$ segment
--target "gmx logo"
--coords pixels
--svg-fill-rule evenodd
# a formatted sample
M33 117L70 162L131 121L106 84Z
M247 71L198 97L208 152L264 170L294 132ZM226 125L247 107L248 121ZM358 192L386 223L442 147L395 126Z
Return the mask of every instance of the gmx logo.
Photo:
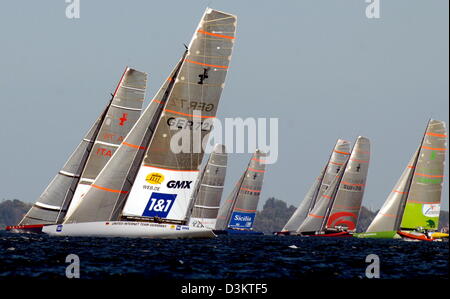
M170 194L153 192L147 204L142 216L166 218L172 207L176 198L177 194Z
M61 232L63 227L62 223L61 225L60 223L58 226L57 224L56 231L57 232Z

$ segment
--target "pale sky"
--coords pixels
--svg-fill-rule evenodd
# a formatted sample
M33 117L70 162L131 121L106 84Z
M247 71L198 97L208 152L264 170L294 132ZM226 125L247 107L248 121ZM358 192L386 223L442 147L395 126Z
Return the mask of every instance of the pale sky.
M279 158L277 164L268 165L260 205L271 195L297 206L324 165L337 138L354 141L359 134L371 139L372 153L363 205L376 209L380 208L421 140L428 118L449 121L449 28L449 0L381 0L381 19L368 19L365 14L366 4L364 0L234 1L230 0L186 1L81 1L80 19L66 19L64 0L42 1L23 0L2 2L0 13L0 55L1 147L0 198L34 202L69 156L108 101L126 65L149 73L149 86L144 106L148 103L184 50L183 43L188 44L206 6L238 15L238 21L235 48L217 117L279 117ZM224 197L228 194L248 163L251 154L231 154ZM442 207L448 211L448 166L447 162Z

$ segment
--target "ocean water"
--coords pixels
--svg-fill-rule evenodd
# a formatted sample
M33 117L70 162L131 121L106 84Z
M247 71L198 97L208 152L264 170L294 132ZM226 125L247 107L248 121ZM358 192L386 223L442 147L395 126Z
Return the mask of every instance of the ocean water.
M77 254L80 260L80 277L98 279L113 278L204 279L314 279L361 279L365 277L367 254L377 254L380 261L380 279L408 278L423 279L448 278L449 242L408 242L400 240L387 240L344 238L303 238L292 236L222 236L212 239L182 240L155 240L149 239L53 237L45 235L19 234L0 232L0 278L66 278L66 255Z

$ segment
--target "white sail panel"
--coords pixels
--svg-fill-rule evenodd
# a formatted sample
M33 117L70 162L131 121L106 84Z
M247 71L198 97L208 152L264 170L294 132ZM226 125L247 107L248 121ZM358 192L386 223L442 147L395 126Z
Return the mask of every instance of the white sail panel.
M325 172L324 168L321 173L315 180L315 181L310 188L302 201L291 217L285 225L282 230L282 232L295 232L300 226L307 217L311 207L312 202L315 200L315 196L317 193L321 182Z
M129 195L122 213L123 216L155 217L176 220L185 220L186 213L194 188L194 184L198 176L198 171L180 171L168 170L154 167L142 166L139 171Z
M199 178L193 195L194 199L190 221L191 224L195 224L199 222L205 227L214 229L220 206L220 203L223 191L227 167L227 153L224 145L216 144Z
M372 232L395 231L399 229L404 207L406 203L408 192L411 182L415 166L419 152L418 148L407 165L403 173L385 202L368 228L366 232Z
M68 218L78 206L84 196L87 192L97 176L104 167L136 122L140 116L145 94L147 83L147 74L128 67L127 66L116 88L110 105L104 120L101 126L88 159L82 173L78 184L65 217Z
M320 199L312 210L308 214L304 221L297 230L298 233L303 233L316 232L321 230L326 217L327 212L333 201L345 170L345 166L340 169L338 174L334 178L329 187L323 194Z

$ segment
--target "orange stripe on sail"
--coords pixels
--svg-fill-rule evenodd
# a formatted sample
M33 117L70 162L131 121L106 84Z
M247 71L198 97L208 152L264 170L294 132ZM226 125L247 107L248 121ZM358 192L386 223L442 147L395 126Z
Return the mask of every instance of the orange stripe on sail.
M186 59L185 60L185 61L191 63L201 65L213 67L217 68L221 68L228 69L228 66L215 65L203 63L199 62Z
M417 173L416 171L415 175L426 177L435 178L442 178L445 176L441 175L430 175L421 173Z
M200 29L196 32L201 33L207 35L218 37L229 39L235 39L235 37L231 36L224 35L215 33L208 32Z
M200 170L182 170L174 169L170 169L159 167L158 167L151 165L147 165L143 164L142 166L155 168L164 170L173 171L191 172L197 172Z
M439 137L447 137L447 135L443 134L434 133L430 132L428 132L424 135Z
M234 209L234 210L246 212L256 212L256 210L249 210L237 208Z
M403 192L398 190L394 190L391 192L402 194L407 194L410 192Z
M261 163L265 163L265 160L264 159L252 158L253 161L256 161Z
M422 204L440 204L440 202L425 202L413 200L408 200L407 203L411 203Z
M383 216L395 218L396 216L397 215L389 214L383 214L381 213L379 214Z
M446 151L446 148L434 148L426 146L422 146L423 149L426 149L438 151Z
M350 155L350 153L336 150L334 150L334 152L345 155Z
M152 101L160 104L163 103L164 103L164 102L154 99Z
M239 188L242 190L253 192L261 192L261 190L254 190L246 188Z
M107 188L92 184L91 186L98 189L110 192L117 193L127 194L128 192L129 191L116 190Z
M251 168L248 168L248 170L256 172L259 172L263 173L266 171L264 170L259 170Z
M326 195L322 195L322 197L329 199L332 199L332 197Z
M164 109L164 111L185 116L193 117L206 118L215 118L215 116L210 116L196 115L188 114L172 110L166 109Z
M307 215L315 218L324 218L324 216L321 216L310 213L310 214Z
M416 167L414 166L408 165L407 168L414 169Z
M340 165L344 165L344 163L341 163L330 161L330 164L342 166Z
M144 147L132 144L126 142L122 142L122 144L133 148L142 149L146 149L146 147Z
M344 181L342 181L342 184L346 185L355 186L365 186L365 184L354 184Z

